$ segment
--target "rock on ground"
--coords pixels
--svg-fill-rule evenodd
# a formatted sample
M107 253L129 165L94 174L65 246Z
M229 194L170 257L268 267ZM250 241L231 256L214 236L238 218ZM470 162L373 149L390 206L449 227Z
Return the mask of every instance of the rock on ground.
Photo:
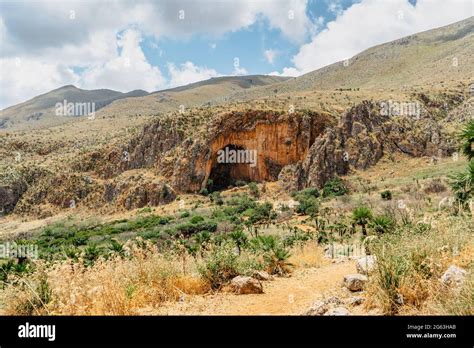
M462 284L466 276L466 272L465 270L454 265L451 265L442 276L441 278L441 282L446 285L451 286L458 286Z
M361 291L368 280L368 279L365 275L359 274L352 274L344 276L344 278L343 283L345 287L352 291Z
M337 297L335 295L324 300L316 301L307 311L303 313L303 315L314 316L319 316L323 315L332 309L333 309L333 306L339 306L343 304L343 302Z
M246 276L237 276L231 280L230 289L234 292L238 294L259 294L263 293L263 287L260 281L254 278Z

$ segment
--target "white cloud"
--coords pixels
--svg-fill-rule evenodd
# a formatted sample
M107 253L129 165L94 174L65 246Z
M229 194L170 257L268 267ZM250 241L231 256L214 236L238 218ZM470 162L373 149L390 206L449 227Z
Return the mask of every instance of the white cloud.
M34 97L45 92L67 84L76 84L78 80L78 76L70 69L63 65L53 64L36 60L15 58L2 58L0 61L0 88L1 92L0 99L0 109Z
M83 75L79 85L85 88L110 88L124 92L136 89L143 89L148 91L152 91L157 89L165 84L165 80L158 68L149 64L140 46L141 36L139 31L130 29L124 32L118 37L117 46L120 50L120 54L102 64L96 65L86 70Z
M235 66L233 71L231 75L236 76L244 75L248 75L248 71L244 68L239 66Z
M265 59L266 59L268 63L273 64L275 59L277 55L277 51L270 49L269 50L265 50L264 53Z
M285 67L282 73L280 73L276 71L271 72L269 75L276 76L283 76L292 77L296 77L301 75L301 72L298 70L292 67Z
M302 74L351 57L367 48L422 31L452 23L466 18L472 15L472 5L470 0L456 0L452 1L438 0L418 0L416 6L412 6L407 0L394 0L390 1L378 0L362 0L361 2L352 6L343 12L332 22L328 23L327 28L314 36L310 42L300 47L299 53L293 59L294 66ZM403 19L399 19L400 10L403 14Z
M209 69L205 67L200 67L195 65L191 62L187 61L178 68L172 63L168 63L168 68L170 76L169 87L173 87L185 85L195 82L210 79L210 78L220 76L214 69Z

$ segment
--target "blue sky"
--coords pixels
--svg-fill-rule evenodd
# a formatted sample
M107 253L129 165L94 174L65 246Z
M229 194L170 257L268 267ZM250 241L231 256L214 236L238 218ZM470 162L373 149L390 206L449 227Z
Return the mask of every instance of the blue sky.
M166 73L166 62L173 62L178 65L187 61L191 61L197 65L210 67L225 75L232 75L234 58L238 57L241 65L245 67L249 74L268 74L275 71L281 71L284 67L291 66L291 58L298 53L299 44L282 35L281 30L270 27L267 19L263 18L250 26L235 32L226 33L218 37L211 37L207 35L198 34L185 40L175 40L167 38L156 40L152 37L147 37L141 46L149 62L157 66ZM306 13L312 22L316 22L320 17L325 24L335 19L337 15L336 10L343 11L360 0L328 1L312 0L307 3ZM273 50L277 53L273 63L269 63L263 53L267 50ZM333 8L336 2L338 8ZM311 39L308 34L305 39Z
M125 92L136 89L154 91L182 85L218 76L231 75L264 74L297 76L349 58L370 47L422 31L450 24L473 15L472 0L193 0L67 0L36 0L26 1L0 0L0 109L15 104L64 85L72 84L85 89L108 88Z

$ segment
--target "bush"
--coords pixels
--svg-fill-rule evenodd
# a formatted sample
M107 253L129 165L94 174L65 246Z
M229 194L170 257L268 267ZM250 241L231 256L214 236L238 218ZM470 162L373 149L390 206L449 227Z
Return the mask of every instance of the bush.
M387 200L387 201L392 199L392 194L390 190L386 190L381 192L381 197L383 200Z
M319 209L319 203L317 199L313 197L309 197L309 198L304 197L299 199L299 204L295 209L298 214L315 215L318 213Z
M216 246L208 255L204 263L199 267L199 271L203 278L209 282L212 289L218 289L230 281L234 277L239 275L238 266L238 256L234 252L232 243L224 242L220 246Z
M248 210L247 214L249 218L248 221L249 224L268 224L276 218L276 214L273 210L272 203L266 202L262 204L257 204L254 209Z
M190 221L192 224L196 224L200 222L204 221L204 217L203 217L199 215L196 215L192 217Z
M347 188L339 177L336 177L326 182L323 188L323 194L322 192L323 197L327 197L340 196L344 195L348 193L348 189Z
M276 246L264 254L265 267L267 271L271 274L275 274L283 276L290 273L290 269L292 265L288 260L291 255L288 250L281 246Z
M353 222L361 226L363 235L367 235L366 231L366 227L372 218L372 212L369 208L365 207L357 207L353 212L352 216Z
M388 216L384 215L380 215L373 218L370 222L370 227L377 233L386 233L392 231L395 226L395 221L393 220Z
M257 184L255 182L251 182L247 185L249 189L252 196L256 198L257 198L261 195L260 194Z

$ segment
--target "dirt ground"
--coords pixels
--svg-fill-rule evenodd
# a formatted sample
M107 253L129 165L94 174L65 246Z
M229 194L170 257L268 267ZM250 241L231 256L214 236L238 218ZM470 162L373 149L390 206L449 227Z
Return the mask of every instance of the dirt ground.
M271 281L263 282L264 294L237 295L223 292L204 295L184 295L180 301L166 303L158 309L146 309L140 314L149 315L301 315L317 300L334 295L343 299L350 296L349 291L341 288L343 276L352 273L356 273L354 260L337 263L332 263L316 268L296 269L290 278L276 278ZM350 308L351 314L364 314L360 305L358 308Z

